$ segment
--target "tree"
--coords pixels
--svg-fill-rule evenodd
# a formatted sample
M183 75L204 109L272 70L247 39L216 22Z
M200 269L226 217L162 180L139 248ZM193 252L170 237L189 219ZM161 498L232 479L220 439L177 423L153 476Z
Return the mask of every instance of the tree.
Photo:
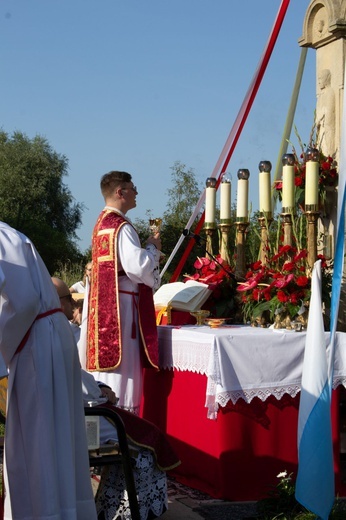
M178 161L177 160L171 168L172 172L171 176L172 182L172 187L167 190L168 199L167 208L164 214L164 219L166 223L184 224L185 225L193 212L196 206L203 188L198 185L194 171L191 167L186 171L186 165Z
M167 190L168 201L167 208L162 217L162 226L161 230L162 250L166 255L166 260L176 245L186 225L198 202L202 189L198 184L194 170L190 168L186 170L186 165L178 161L171 167L172 173L172 187ZM166 284L172 275L186 247L187 242L182 244L165 275L163 280ZM136 219L136 227L143 243L149 235L148 220ZM194 249L184 268L183 273L193 271L193 264L198 254ZM147 213L148 219L152 218L152 211L148 209Z
M199 185L193 168L186 169L186 165L180 162L175 162L172 168L172 187L167 190L168 199L167 208L163 216L164 226L162 237L163 247L163 251L170 253L176 245L199 200L203 187ZM198 255L204 255L204 251L203 247L199 248L195 246L192 251L187 260L181 274L194 272L193 264ZM166 281L169 281L188 243L187 239L181 245L170 265L167 271L166 277Z
M67 262L81 262L83 257L75 242L77 238L76 230L81 224L83 205L75 202L71 193L63 182L68 170L68 161L66 157L55 152L46 139L40 136L35 136L32 140L20 132L14 132L11 138L5 131L0 131L0 219L22 232L32 240L46 264L49 271L53 274L59 264Z

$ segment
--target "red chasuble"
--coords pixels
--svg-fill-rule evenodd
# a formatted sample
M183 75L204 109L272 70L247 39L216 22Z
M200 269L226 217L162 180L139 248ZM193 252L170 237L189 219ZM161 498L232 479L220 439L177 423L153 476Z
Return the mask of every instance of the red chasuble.
M123 217L112 210L103 210L100 215L93 231L92 244L92 269L89 296L87 347L87 371L110 371L115 369L120 365L122 356L121 325L118 284L117 236L122 226L129 222ZM139 326L140 334L139 343L142 355L143 366L158 368L158 340L152 289L144 284L139 284L138 307Z

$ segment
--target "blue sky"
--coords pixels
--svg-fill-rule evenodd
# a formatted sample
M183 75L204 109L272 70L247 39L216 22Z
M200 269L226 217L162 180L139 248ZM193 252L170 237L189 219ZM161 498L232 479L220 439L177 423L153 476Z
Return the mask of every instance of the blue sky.
M89 246L92 228L103 203L99 190L99 177L113 168L131 172L138 189L137 208L128 215L133 219L146 217L146 210L151 210L154 216L160 216L167 205L167 189L171 187L171 168L177 160L193 169L202 186L212 172L229 134L263 51L281 2L277 0L248 0L240 2L223 0L0 0L0 62L2 70L0 88L0 126L5 132L22 131L31 138L38 134L44 136L55 150L69 158L69 176L64 179L76 201L84 203L83 224L78 233L82 251ZM250 201L254 211L258 205L258 165L261 160L270 160L275 167L300 55L299 41L309 0L291 0L275 49L248 119L228 168L232 178L232 202L235 202L237 170L244 167L250 170ZM315 51L310 49L307 57L295 122L303 141L307 143L313 122L316 96Z

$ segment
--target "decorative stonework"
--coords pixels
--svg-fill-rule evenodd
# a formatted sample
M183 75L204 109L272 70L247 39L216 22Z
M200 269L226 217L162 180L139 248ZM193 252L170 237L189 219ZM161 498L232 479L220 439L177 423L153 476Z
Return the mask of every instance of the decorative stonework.
M324 154L333 156L339 165L341 125L344 83L344 66L346 54L346 0L314 0L309 3L303 26L303 35L299 41L300 46L310 47L316 49L316 95L317 99L316 110L316 122L320 130L320 140L319 145Z
M346 30L346 0L313 0L309 5L304 21L303 34L299 41L300 46L312 47L316 49L329 43L330 42L345 36Z

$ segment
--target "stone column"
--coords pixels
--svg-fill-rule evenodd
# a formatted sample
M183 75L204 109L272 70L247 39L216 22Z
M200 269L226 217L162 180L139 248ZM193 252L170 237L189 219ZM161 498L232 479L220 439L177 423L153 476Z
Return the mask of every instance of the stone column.
M318 144L325 155L331 155L336 161L339 168L341 131L343 110L344 72L346 53L346 0L312 0L309 5L305 17L303 27L303 34L299 41L300 46L316 49L316 123L318 131ZM331 244L332 256L334 256L337 195L335 191L328 194L329 204L329 214L323 219L324 231L327 244ZM340 306L339 320L340 324L339 330L346 330L346 299L345 292L342 288ZM344 286L346 278L344 271Z

